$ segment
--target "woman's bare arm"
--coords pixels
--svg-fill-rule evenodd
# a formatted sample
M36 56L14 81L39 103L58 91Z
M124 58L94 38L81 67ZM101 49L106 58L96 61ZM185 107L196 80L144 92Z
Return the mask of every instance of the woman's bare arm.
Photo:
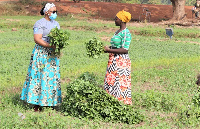
M34 34L34 39L35 43L36 43L44 47L50 48L54 48L55 50L55 46L52 46L48 43L42 39L42 34Z
M108 53L121 54L127 54L128 52L129 51L123 48L114 49L110 49L108 46L104 46L105 52Z

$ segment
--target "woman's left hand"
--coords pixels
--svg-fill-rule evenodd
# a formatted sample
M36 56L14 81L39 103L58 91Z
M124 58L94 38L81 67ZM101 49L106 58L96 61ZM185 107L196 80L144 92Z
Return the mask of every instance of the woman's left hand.
M104 46L104 52L106 52L110 50L109 46Z

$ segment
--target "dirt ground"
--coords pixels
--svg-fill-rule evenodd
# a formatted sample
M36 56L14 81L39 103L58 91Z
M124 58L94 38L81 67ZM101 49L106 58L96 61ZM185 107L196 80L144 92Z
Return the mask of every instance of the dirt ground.
M130 12L132 15L132 20L135 21L143 21L145 18L146 11L143 12L143 10L148 9L151 15L150 20L150 22L158 22L167 20L171 19L173 15L172 6L173 5L157 5L137 4L129 4L121 3L101 2L96 2L82 1L79 3L75 3L72 1L66 0L62 0L59 2L55 2L55 0L46 0L45 1L54 2L56 5L60 14L70 14L68 13L76 14L87 14L91 15L95 18L102 19L113 19L118 11L123 10ZM189 19L192 19L192 6L185 6L186 17ZM37 12L36 14L40 15L39 14L39 9L40 11L41 7L34 7L30 5L27 9L27 11L32 12ZM4 3L6 1L12 2L19 1L17 0L0 0L1 3ZM44 1L44 0L36 0L40 2Z

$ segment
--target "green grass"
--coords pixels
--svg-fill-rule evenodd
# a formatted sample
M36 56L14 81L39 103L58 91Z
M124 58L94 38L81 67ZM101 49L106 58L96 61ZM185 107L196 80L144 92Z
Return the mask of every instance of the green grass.
M0 19L0 70L0 108L1 112L0 117L1 120L0 127L5 128L92 128L174 128L185 128L187 127L194 128L200 123L184 124L179 120L180 113L188 107L191 103L192 97L197 90L197 86L195 85L196 77L200 70L199 43L198 38L193 38L194 35L199 34L199 30L195 28L181 28L174 26L175 35L171 41L165 34L165 30L166 26L157 26L137 27L132 23L127 25L132 32L141 32L132 34L133 38L130 46L129 53L132 63L132 94L134 107L142 112L145 116L145 121L138 125L129 125L121 123L116 123L84 119L80 119L69 116L64 116L59 112L52 111L47 109L41 113L34 113L31 108L26 106L19 100L19 96L24 83L32 50L35 44L33 40L33 33L32 28L35 22L42 17L37 16L2 16ZM75 18L65 17L61 17L57 19L63 29L68 30L71 34L69 45L62 51L61 64L61 79L67 81L62 83L62 93L64 97L68 80L72 81L85 71L92 72L98 76L98 83L102 85L104 79L108 58L108 54L103 54L98 60L87 57L84 43L95 36L100 39L103 37L111 37L116 29L113 22L97 20L78 20ZM19 111L27 117L22 120L18 115ZM53 116L49 117L48 112L52 112ZM12 31L12 28L16 28L18 31ZM110 43L102 40L106 44Z

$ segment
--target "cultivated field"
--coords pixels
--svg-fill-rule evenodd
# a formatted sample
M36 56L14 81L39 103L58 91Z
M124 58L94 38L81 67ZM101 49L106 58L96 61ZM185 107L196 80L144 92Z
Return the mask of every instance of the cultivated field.
M132 91L133 107L141 112L145 116L144 121L134 125L117 122L104 122L103 120L87 119L81 119L71 116L65 116L60 110L54 111L47 109L40 113L35 113L29 106L25 106L19 99L25 78L32 50L35 44L33 40L33 33L32 28L34 23L42 17L39 16L1 16L0 19L0 103L0 127L3 128L83 128L169 128L195 128L199 125L198 120L195 115L200 111L198 108L192 109L192 98L197 91L196 78L200 70L199 43L199 28L191 27L186 28L175 26L171 26L175 32L171 41L165 33L166 26L161 26L153 24L137 23L132 22L127 25L132 34L133 39L129 51L132 62ZM85 43L95 36L105 44L109 44L109 40L117 29L113 21L109 21L79 18L78 15L72 17L69 15L64 17L60 17L56 20L60 23L62 29L68 30L71 34L69 42L70 45L62 51L61 64L62 93L64 98L67 91L66 86L73 81L84 72L94 73L97 77L98 84L103 85L104 78L108 59L108 54L104 54L98 59L89 58L86 54ZM22 113L24 116L19 117L18 113ZM191 114L189 118L187 114Z

